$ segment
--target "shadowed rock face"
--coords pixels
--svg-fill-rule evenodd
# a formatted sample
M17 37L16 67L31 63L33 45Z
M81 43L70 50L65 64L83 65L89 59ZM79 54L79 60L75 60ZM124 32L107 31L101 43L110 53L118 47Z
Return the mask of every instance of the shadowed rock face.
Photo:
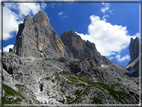
M139 40L137 36L134 40L132 37L130 43L129 47L130 55L131 59L129 63L133 62L139 55Z
M44 57L52 55L53 56L68 56L67 51L66 53L65 47L61 40L50 24L47 16L43 11L39 11L32 19L29 15L24 19L24 23L19 25L19 31L16 38L16 42L13 51L15 53L19 56L24 57L32 56L37 58Z
M101 65L102 64L108 64L110 62L106 57L102 56L101 55L97 50L94 43L90 43L92 42L82 40L82 38L78 35L74 32L76 31L71 30L67 32L64 32L61 36L61 38L64 44L68 47L70 53L71 52L73 56L73 57L83 60L87 63L87 65L91 66L92 67L96 67Z
M126 67L129 72L128 74L131 76L138 77L139 75L139 60L141 55L141 60L142 60L142 54L141 54L142 52L140 54L139 52L139 48L140 42L137 36L135 39L131 38L131 41L129 47L130 55L131 59L127 66L128 67Z

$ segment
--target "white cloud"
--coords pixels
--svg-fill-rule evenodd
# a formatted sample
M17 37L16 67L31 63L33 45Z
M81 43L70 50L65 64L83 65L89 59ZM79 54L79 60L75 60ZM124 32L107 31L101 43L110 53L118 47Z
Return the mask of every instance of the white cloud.
M46 5L47 4L41 3L41 5L38 3L5 3L5 6L3 8L3 40L8 40L8 39L13 37L14 36L10 34L14 31L16 31L17 33L18 29L18 24L23 22L23 20L28 14L30 15L32 14L30 13L35 14L40 10L44 9ZM16 12L11 10L14 9L16 10Z
M18 25L20 22L21 21L17 21L18 17L15 13L9 10L8 8L4 7L3 10L3 40L8 40L6 39L12 38L13 35L9 34L13 31L18 31Z
M4 53L5 52L9 52L9 48L12 48L13 50L14 45L11 44L3 48Z
M104 17L109 17L109 15L104 15L103 18L106 22L106 18Z
M119 54L116 56L116 57L119 62L122 62L126 60L130 60L130 56L128 55L126 55L121 58Z
M128 32L126 28L127 28L126 26L124 27L121 25L113 25L109 23L104 20L101 20L99 16L97 16L91 15L93 16L90 16L91 23L90 24L88 27L88 34L81 34L77 33L82 37L82 39L91 41L91 42L95 43L97 49L102 55L110 57L108 56L113 55L115 55L120 53L122 49L124 49L128 46L130 42L130 38L133 37L137 37L135 36L131 36L127 34Z
M105 6L106 7L102 7L100 11L103 13L105 13L108 9L109 11L109 3L103 3L101 4Z
M62 15L63 13L63 11L62 11L58 13L58 15Z
M140 41L140 33L136 33L135 36L139 38Z
M101 8L101 12L104 13L110 8L108 7L104 7L106 8Z
M45 4L47 3L41 3L41 7L43 11L47 5Z
M110 60L114 58L115 57L109 57L108 59Z
M25 15L25 16L29 14L30 14L31 11L33 14L36 14L41 8L39 4L37 3L19 3L20 16Z

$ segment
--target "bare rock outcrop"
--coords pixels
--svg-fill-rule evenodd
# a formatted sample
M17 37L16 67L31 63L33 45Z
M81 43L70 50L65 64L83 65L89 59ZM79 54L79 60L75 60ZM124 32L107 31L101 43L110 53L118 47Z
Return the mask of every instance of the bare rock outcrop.
M49 55L56 56L68 56L67 52L66 51L65 47L60 38L55 31L51 25L50 26L49 20L47 16L43 11L39 11L32 19L28 14L24 21L25 22L19 25L19 30L16 38L16 42L13 51L17 55L21 57L27 57L32 56L37 58L49 56Z
M76 31L71 30L67 32L64 32L61 36L61 38L63 42L65 45L66 46L67 46L69 54L70 53L72 53L73 57L76 58L80 59L86 62L87 64L88 65L92 67L96 67L101 65L102 64L107 64L111 62L104 56L101 56L101 55L97 50L94 43L90 43L92 42L82 40L82 38L78 35L74 32Z
M130 55L131 59L129 63L133 62L139 55L139 45L140 43L138 37L137 36L134 40L132 37L130 43L129 47Z
M142 44L140 42L138 37L134 38L136 39L131 38L131 39L129 47L130 55L131 59L127 66L126 67L129 72L128 71L128 75L136 77L139 77L139 73L140 69L139 71L139 65L140 61L139 61L141 57L141 61L142 59L142 52L139 52L139 50L140 44L142 49Z

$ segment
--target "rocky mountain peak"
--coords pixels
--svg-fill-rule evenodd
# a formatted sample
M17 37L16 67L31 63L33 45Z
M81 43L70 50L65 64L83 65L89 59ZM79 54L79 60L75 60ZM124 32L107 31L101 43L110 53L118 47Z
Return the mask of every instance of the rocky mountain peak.
M33 18L29 15L27 15L24 20L24 24L26 21L31 21L32 19Z
M38 58L42 57L53 56L68 56L66 51L65 48L65 47L60 38L55 31L51 25L50 25L48 17L45 12L41 11L39 11L32 19L31 16L27 15L24 20L24 23L19 25L19 30L16 38L16 42L12 52L16 53L16 55L23 57L28 57L30 56Z
M38 23L46 25L50 22L49 21L48 17L45 12L41 11L39 11L33 18L34 23Z
M130 43L129 48L131 60L129 63L131 63L133 61L135 61L133 60L139 56L139 42L140 44L139 39L137 36L134 40L132 37Z
M94 43L90 43L92 42L82 40L82 38L78 35L76 35L78 34L74 32L76 31L71 30L67 32L65 32L61 35L61 39L65 45L66 46L67 46L69 50L68 52L73 54L73 57L76 58L83 60L87 63L86 64L92 67L96 67L101 65L102 64L106 64L110 62L106 57L102 56L101 55L97 50Z
M61 36L61 38L64 44L70 48L73 48L77 50L83 50L85 46L84 42L79 35L76 34L75 31L71 30L67 32L64 32Z
M138 37L134 38L136 39L131 38L129 47L130 55L131 59L126 67L129 72L128 73L129 75L135 77L139 77L139 61L141 55L141 61L142 59L142 52L139 53L139 45L140 47L140 44L142 49L142 44L140 42Z

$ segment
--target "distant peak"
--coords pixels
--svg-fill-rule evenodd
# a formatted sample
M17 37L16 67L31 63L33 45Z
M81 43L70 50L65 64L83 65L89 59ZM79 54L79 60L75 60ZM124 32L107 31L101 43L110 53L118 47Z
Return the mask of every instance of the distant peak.
M75 31L74 30L70 30L67 32L75 33Z
M69 34L70 36L74 36L78 37L79 36L74 30L70 30L66 33Z
M135 38L131 38L131 42L136 41L134 42L139 42L139 38L137 37L134 39Z

